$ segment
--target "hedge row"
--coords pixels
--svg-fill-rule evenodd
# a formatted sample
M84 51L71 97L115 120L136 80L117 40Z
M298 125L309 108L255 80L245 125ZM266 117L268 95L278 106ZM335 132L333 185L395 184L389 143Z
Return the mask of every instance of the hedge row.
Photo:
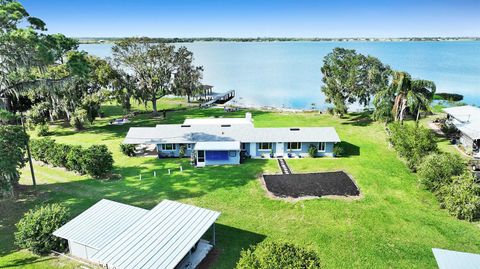
M95 178L101 178L109 175L113 167L113 161L112 154L105 145L94 145L87 148L84 148L80 146L69 145L57 143L53 140L49 138L43 138L41 139L31 140L31 152L32 156L35 160L50 164L59 167L64 167L69 170L77 172L81 174L87 174Z

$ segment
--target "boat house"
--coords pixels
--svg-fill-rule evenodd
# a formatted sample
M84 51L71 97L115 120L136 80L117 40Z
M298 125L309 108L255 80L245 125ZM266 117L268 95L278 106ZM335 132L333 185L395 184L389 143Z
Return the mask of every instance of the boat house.
M251 114L247 113L245 118L222 118L200 119L188 119L182 124L164 124L153 127L131 127L123 143L128 144L155 144L159 158L172 157L192 156L196 166L228 164L239 164L243 156L254 158L278 158L285 157L300 158L308 156L309 147L316 147L316 156L334 156L333 150L334 144L341 141L334 127L299 127L277 128L258 128L253 125Z
M55 231L53 235L68 240L70 255L83 260L109 268L125 269L136 268L163 268L167 269L180 268L196 268L209 252L215 244L215 222L220 215L219 212L168 200L164 200L152 209L148 210L108 200L103 199ZM211 242L203 239L210 228L212 233Z
M450 125L455 127L460 133L458 142L468 151L470 151L474 154L478 152L480 145L480 108L472 106L466 106L452 107L443 109L446 114L447 112L447 119L446 123Z

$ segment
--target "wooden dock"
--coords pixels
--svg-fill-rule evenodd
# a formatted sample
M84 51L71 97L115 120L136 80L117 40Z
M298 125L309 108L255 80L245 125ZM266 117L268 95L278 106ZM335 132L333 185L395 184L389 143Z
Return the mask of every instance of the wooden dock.
M230 91L223 93L213 93L209 95L206 96L207 100L207 101L201 104L200 107L208 107L212 106L216 104L223 104L229 101L235 97L235 90L230 90Z

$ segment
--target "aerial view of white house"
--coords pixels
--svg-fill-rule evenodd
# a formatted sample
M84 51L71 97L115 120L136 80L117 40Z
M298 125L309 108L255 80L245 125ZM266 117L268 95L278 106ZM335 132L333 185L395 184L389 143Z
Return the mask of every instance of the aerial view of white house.
M444 111L447 115L447 119L446 123L450 125L455 127L460 133L458 141L465 149L470 150L474 153L478 153L479 148L480 144L480 108L472 106L466 105L468 106L462 106L445 108Z
M152 209L149 210L108 200L102 199L54 232L55 236L68 240L70 254L74 257L110 268L163 268L167 269L180 268L195 268L204 259L215 243L215 230L214 225L221 213L218 212L169 200L164 200ZM212 232L211 242L202 238L210 228Z
M334 156L333 151L334 144L341 141L334 127L315 127L263 128L258 128L253 125L251 113L246 113L245 118L222 118L200 119L188 119L182 124L164 124L153 127L131 127L123 143L127 144L155 144L159 157L173 157L192 156L196 166L228 164L239 164L242 156L254 158L268 158L295 157L300 158L308 156L309 147L316 147L316 156Z

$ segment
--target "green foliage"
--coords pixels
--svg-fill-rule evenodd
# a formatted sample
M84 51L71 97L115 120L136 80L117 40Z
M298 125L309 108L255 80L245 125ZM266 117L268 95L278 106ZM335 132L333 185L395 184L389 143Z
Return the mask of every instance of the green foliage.
M37 125L36 129L37 135L41 137L44 136L48 136L49 132L49 128L48 124L41 124Z
M28 141L28 137L23 130L21 126L5 125L0 125L0 197L13 196L13 188L18 182L20 174L18 170L25 166L25 146Z
M0 125L3 125L10 124L14 123L17 119L16 115L4 109L0 109Z
M51 158L53 155L52 151L53 152L54 151L55 141L48 137L44 138L31 140L30 146L31 154L34 159L38 161L41 161L45 163L49 163L51 162Z
M84 109L78 109L73 113L71 114L70 123L71 125L75 127L76 130L80 130L84 129L85 122L86 122L88 118L88 114L86 110Z
M182 158L185 156L186 150L186 146L183 144L182 144L179 149L179 157Z
M448 124L445 122L444 121L441 125L441 130L445 135L449 136L453 135L458 132L457 131L456 127L452 124Z
M34 159L59 167L64 167L70 170L75 171L81 174L88 174L96 179L107 175L111 172L113 165L113 158L111 153L105 145L94 145L86 149L85 149L80 146L73 146L55 143L55 141L47 137L47 138L32 140L31 147L31 154Z
M99 178L107 176L113 168L113 159L112 154L105 145L94 145L85 150L83 158L83 170L90 175L95 178Z
M308 153L311 158L315 158L317 156L317 152L318 150L316 146L312 144L310 146L309 144Z
M135 145L131 144L125 144L121 143L120 146L121 150L124 155L132 157L135 156Z
M421 162L423 158L432 153L437 151L437 145L434 134L428 129L422 126L416 126L408 124L404 125L397 122L389 125L390 134L389 138L390 142L401 157L405 159L409 168L413 171L416 171L417 167Z
M333 148L333 154L335 157L339 157L344 155L345 153L345 149L340 145L342 144L335 144Z
M446 184L440 188L437 194L442 206L448 210L450 214L458 218L470 221L474 221L480 218L480 185L476 180L475 176L467 172L460 176L454 177L450 184Z
M464 163L462 159L457 155L449 153L433 153L428 155L418 167L418 175L420 183L424 185L428 190L435 191L445 185L450 183L452 176L459 176L465 172L466 168Z
M321 69L323 76L322 80L324 84L321 89L326 98L326 102L334 104L334 110L335 114L342 115L347 113L347 103L351 104L357 102L365 106L369 105L371 97L388 86L388 79L391 72L389 67L385 65L375 57L358 54L355 50L351 50L342 48L335 48L332 52L326 55L323 60L324 64Z
M83 162L84 164L84 149L80 146L70 146L70 150L67 154L66 160L67 158L66 168L69 170L75 171L81 174L85 174L87 172L82 168L84 167Z
M36 208L25 213L23 217L16 225L17 231L15 234L15 241L18 246L22 248L26 248L36 254L48 254L53 250L58 251L62 251L66 250L67 246L66 240L53 236L52 233L66 223L69 218L69 213L66 208L58 204L49 204L42 206L37 206Z
M274 269L278 268L301 269L308 269L321 268L320 263L320 259L317 253L311 250L306 249L287 242L278 242L266 241L268 242L263 242L246 250L242 250L239 261L236 266L237 269Z
M436 93L434 97L435 100L444 100L450 102L458 102L463 100L463 95L454 93Z

